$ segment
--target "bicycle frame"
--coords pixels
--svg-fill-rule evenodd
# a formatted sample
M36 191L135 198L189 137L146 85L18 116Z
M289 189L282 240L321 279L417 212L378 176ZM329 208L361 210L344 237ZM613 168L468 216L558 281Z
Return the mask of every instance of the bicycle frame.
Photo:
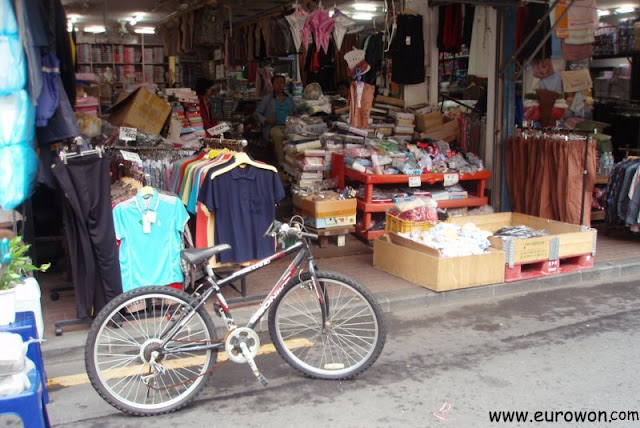
M235 323L227 304L221 292L221 288L258 270L298 250L295 258L287 267L284 272L247 323L246 327L253 329L264 315L271 305L280 294L285 286L307 259L309 271L314 285L318 285L311 250L307 239L301 239L291 246L240 270L217 282L215 281L213 271L208 264L204 267L208 281L212 286L199 298L199 302L170 329L162 344L166 354L181 352L193 352L211 349L224 349L224 343L217 343L167 348L165 347L182 328L194 315L199 308L205 304L211 295L215 293L217 300L220 305L219 313L225 322L229 331L235 328ZM318 292L317 286L316 292L323 311L324 320L324 299Z

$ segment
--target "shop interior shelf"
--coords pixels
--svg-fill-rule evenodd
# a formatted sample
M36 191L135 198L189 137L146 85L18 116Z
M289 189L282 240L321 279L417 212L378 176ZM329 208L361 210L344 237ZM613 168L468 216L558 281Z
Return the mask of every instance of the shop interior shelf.
M356 181L366 184L407 184L410 176L401 174L395 175L377 175L365 174L352 169L345 168L345 176L350 179ZM466 181L485 180L491 178L491 174L489 171L484 170L469 174L459 174L459 181ZM444 181L445 173L430 173L421 175L421 182L424 183L433 184Z
M477 207L485 205L489 202L487 197L469 196L469 197L459 199L441 200L437 201L440 208L452 208L473 207ZM378 203L372 202L368 203L358 197L357 204L357 209L367 212L385 212L392 208L394 204L392 203Z
M360 223L356 227L356 233L368 240L373 240L384 234L384 230L376 230L368 231L373 225L372 214L385 212L393 207L393 203L373 203L373 193L375 185L395 184L408 185L411 178L417 176L399 175L377 175L365 174L345 167L342 155L334 154L332 158L332 177L336 179L339 188L344 188L346 180L364 183L364 197L357 199L357 209L361 215ZM486 180L491 179L491 173L485 170L470 174L459 174L457 180L470 183L466 186L475 187L475 191L471 191L468 198L438 201L439 207L448 208L479 207L488 204L488 199L485 195ZM420 175L420 185L440 183L445 181L445 174L438 173Z

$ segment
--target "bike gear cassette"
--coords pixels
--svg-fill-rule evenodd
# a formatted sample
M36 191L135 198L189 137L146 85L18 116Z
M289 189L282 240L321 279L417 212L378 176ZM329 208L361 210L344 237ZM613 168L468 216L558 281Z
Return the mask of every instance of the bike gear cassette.
M239 363L246 363L248 360L247 356L243 354L240 343L244 342L245 343L252 358L255 358L260 348L260 340L258 334L252 329L245 327L238 327L229 333L225 341L225 350L230 360Z

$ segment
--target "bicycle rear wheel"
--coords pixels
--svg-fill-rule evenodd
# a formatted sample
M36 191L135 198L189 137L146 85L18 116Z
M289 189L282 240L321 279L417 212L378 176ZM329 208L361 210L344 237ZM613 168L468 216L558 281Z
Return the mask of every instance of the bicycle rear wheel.
M175 352L179 348L190 344L210 342L215 339L215 330L213 322L204 307L199 308L164 349L161 345L164 336L191 308L192 297L183 292L163 287L143 287L125 293L112 300L97 316L88 335L85 351L85 364L90 381L98 393L110 404L120 410L135 415L146 416L172 412L185 406L194 400L205 384L210 370L217 361L217 349L194 352ZM150 363L154 351L159 352L156 361L164 370L144 384L143 377L155 373Z
M302 276L301 280L287 285L272 307L269 314L269 331L274 345L282 357L293 367L309 377L325 379L346 379L351 378L367 370L378 358L384 346L386 338L386 328L382 310L373 295L364 287L348 277L332 272L317 272L319 288L317 293L308 273ZM317 294L322 295L324 302L323 309Z

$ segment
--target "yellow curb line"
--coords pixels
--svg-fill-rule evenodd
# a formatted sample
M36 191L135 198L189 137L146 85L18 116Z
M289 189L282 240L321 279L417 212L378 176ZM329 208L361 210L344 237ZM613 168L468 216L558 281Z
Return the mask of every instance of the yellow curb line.
M77 374L57 377L48 379L47 388L56 388L76 386L89 383L88 377L86 373ZM141 369L146 368L145 363L126 368L113 370L106 370L102 373L110 379L115 378L120 378L138 374L142 374ZM165 361L163 365L167 368L174 369L202 364L204 361L204 356L198 356ZM289 349L294 349L312 346L312 342L305 339L295 339L286 341ZM273 344L261 345L257 355L265 355L277 352ZM217 361L220 362L228 360L228 355L223 351L219 352Z

